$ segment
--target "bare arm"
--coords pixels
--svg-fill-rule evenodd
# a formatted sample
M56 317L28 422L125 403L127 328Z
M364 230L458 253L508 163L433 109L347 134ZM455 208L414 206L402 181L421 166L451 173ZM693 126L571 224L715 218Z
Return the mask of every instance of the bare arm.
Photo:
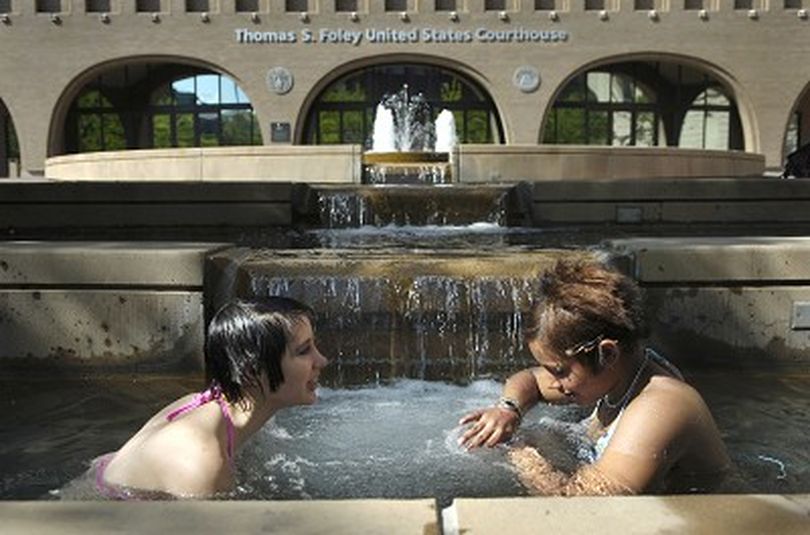
M664 475L683 457L697 431L696 425L701 419L702 400L696 391L684 383L673 379L658 377L635 399L629 404L608 445L596 465L607 476L620 481L637 492L647 490Z
M529 368L514 374L507 379L503 387L502 396L504 398L510 399L517 403L523 413L529 410L541 401L546 401L540 390L536 375L537 368Z
M595 466L591 465L580 468L570 476L556 469L541 455L533 448L526 446L510 451L509 458L515 466L520 480L533 494L544 495L580 496L588 495L593 496L634 494L633 490L628 487L604 474Z
M582 467L569 476L557 470L533 448L525 447L515 449L508 455L518 471L521 481L533 492L545 495L604 495L633 494L645 491L680 458L691 433L690 422L695 420L697 407L695 394L689 387L679 388L655 388L642 394L628 406L607 448L596 463Z
M463 416L458 424L462 425L471 424L459 440L459 444L470 449L482 446L492 447L501 442L509 439L520 424L521 415L541 401L552 403L562 402L564 397L557 391L550 387L553 379L544 368L529 368L516 373L508 378L503 388L502 397L510 400L518 407L518 411L499 405L476 410Z

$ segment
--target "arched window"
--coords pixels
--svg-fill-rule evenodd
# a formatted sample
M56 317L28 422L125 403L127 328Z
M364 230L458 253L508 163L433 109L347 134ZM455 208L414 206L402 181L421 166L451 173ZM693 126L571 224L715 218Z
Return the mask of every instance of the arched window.
M743 149L742 129L736 105L722 89L721 84L699 69L673 62L655 61L635 61L605 65L577 75L563 88L548 115L541 139L543 143L568 144L649 146L675 146L712 149Z
M153 147L195 147L237 145L257 145L262 143L259 128L249 100L233 80L218 74L202 74L180 79L164 85L152 93L149 107L152 143Z
M544 143L632 146L655 146L663 143L663 135L660 129L660 116L657 106L657 94L640 81L625 73L606 70L595 70L578 75L565 87L550 113L545 130Z
M686 112L681 130L679 142L679 147L726 150L733 147L732 132L732 122L735 111L730 100L718 86L709 87L698 95L693 101Z
M169 64L141 64L122 67L105 73L83 87L71 105L65 125L65 152L103 151L142 148L195 147L235 145L258 145L262 143L259 126L249 100L236 83L227 76L193 67Z
M459 143L503 143L502 128L491 98L481 87L460 74L434 66L422 64L390 64L365 68L348 74L335 81L323 90L310 109L305 124L304 142L308 144L338 144L353 143L366 145L370 144L376 106L388 95L398 92L406 84L412 94L421 94L428 104L434 119L444 108L453 112Z

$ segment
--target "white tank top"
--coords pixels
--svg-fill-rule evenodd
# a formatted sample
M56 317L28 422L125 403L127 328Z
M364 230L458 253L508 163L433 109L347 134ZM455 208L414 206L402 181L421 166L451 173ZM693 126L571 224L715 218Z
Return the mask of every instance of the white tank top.
M593 444L592 453L590 461L595 462L602 456L612 437L624 412L626 407L635 396L632 396L623 403L617 415L606 429L604 433L599 436ZM657 352L651 348L645 348L645 360L654 362L665 369L671 376L683 381L684 377L678 368ZM598 403L593 412L588 418L595 421L600 405Z

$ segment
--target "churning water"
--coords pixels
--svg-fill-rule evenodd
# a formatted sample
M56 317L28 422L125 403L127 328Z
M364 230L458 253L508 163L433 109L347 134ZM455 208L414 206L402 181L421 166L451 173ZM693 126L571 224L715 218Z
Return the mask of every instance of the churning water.
M237 455L238 487L231 499L282 499L380 497L435 497L445 504L451 497L515 496L525 493L505 461L505 447L467 452L455 445L460 432L457 421L466 411L493 403L500 393L500 381L480 380L463 385L404 379L387 385L369 385L354 389L323 389L318 405L283 410ZM0 499L57 499L63 496L60 489L87 469L91 459L117 448L157 409L195 386L199 378L130 377L4 382L0 411ZM751 374L742 372L687 374L687 379L705 395L732 456L755 493L810 493L810 455L806 447L805 431L810 423L810 375ZM531 441L559 467L570 469L576 466L581 437L576 425L583 412L568 408L537 407L527 415L520 436Z

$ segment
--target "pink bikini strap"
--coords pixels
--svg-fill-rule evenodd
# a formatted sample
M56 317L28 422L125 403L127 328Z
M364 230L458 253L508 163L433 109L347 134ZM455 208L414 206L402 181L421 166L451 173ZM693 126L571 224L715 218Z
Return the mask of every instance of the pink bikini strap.
M235 431L235 427L225 399L219 386L213 385L206 390L195 395L192 400L169 413L166 418L170 422L182 415L212 401L216 401L220 408L226 423L227 445L227 453L229 461L232 461L234 456Z

